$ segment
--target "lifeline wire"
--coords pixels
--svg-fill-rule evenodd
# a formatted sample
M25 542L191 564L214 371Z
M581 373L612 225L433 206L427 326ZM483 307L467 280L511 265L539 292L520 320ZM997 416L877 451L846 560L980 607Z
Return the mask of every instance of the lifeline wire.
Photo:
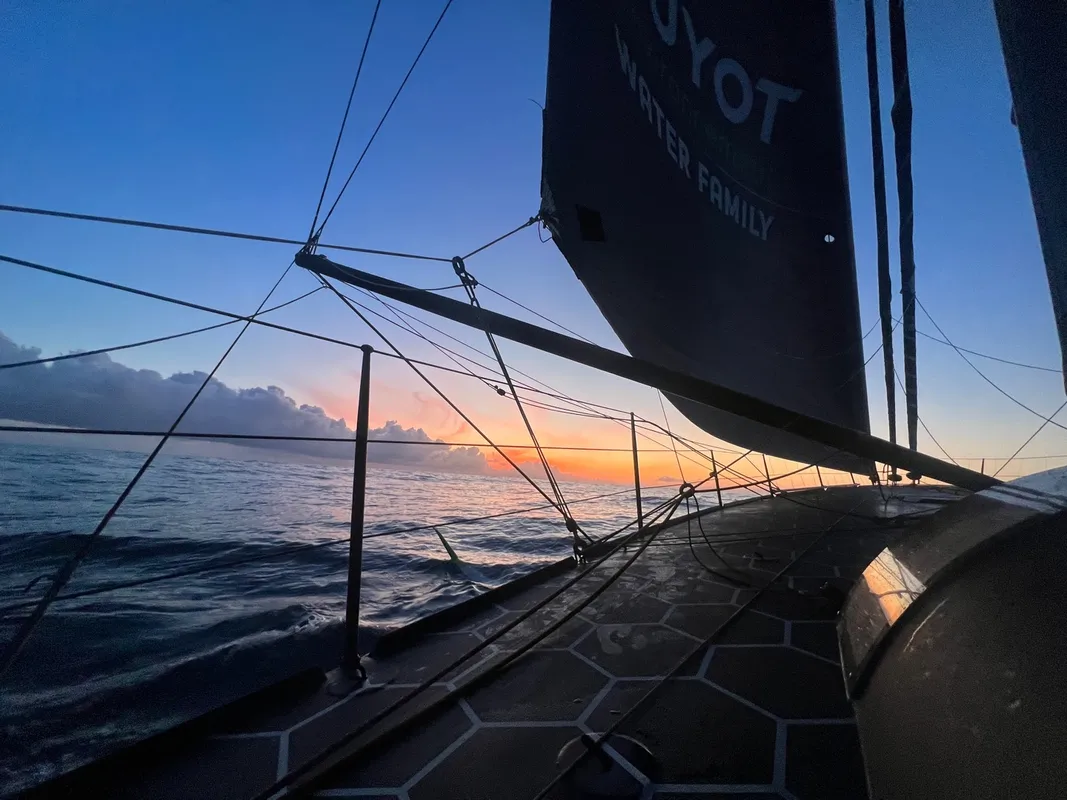
M1016 361L995 356L959 346L945 339L937 337L920 330L915 330L918 335L935 342L951 347L959 352L967 353L971 355L1009 365L1032 370L1052 373L1058 375L1062 375L1062 369L1057 368L1053 368Z
M629 539L623 539L604 555L584 570L496 632L478 643L459 657L387 707L362 723L343 737L325 748L300 767L279 778L275 783L256 796L253 800L266 800L305 777L333 755L386 718L395 711L425 691L442 678L524 622L598 568L617 552ZM658 509L643 515L647 518L671 504L676 508L678 500L672 499ZM298 791L302 787L293 787Z
M228 238L269 243L303 246L306 241L295 239L285 238L231 231L187 226L150 221L95 215L11 205L0 204L0 211L109 224L185 233L197 235ZM407 259L432 261L450 263L451 259L440 257L343 245L317 243L318 247L362 254L386 256Z
M309 442L354 444L355 437L221 433L205 432L174 432L172 438ZM60 427L28 425L0 425L0 432L84 435L106 435L156 437L164 435L164 431ZM381 438L369 438L367 444L395 444L415 446L458 447L485 447L484 442L457 442L438 440L416 440ZM546 450L631 453L632 448L619 448L559 445L542 447ZM533 444L497 444L504 449L534 449ZM656 450L647 450L644 452L670 452L669 447Z
M77 568L88 554L95 540L103 531L149 468L200 395L209 384L220 367L251 325L252 319L248 319L237 335L174 421L165 436L161 438L132 479L106 513L93 531L82 543L76 552L62 565L53 578L52 582L31 613L5 647L0 657L0 679L9 670L28 639L53 602L73 575ZM274 292L288 274L295 262L290 262L251 316L255 318L262 310Z

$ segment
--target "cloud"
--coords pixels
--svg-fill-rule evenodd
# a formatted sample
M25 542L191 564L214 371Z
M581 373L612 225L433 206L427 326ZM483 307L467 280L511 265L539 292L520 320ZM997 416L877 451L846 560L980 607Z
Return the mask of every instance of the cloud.
M106 353L47 364L0 370L0 417L45 425L147 431L166 431L207 375L202 372L176 373L166 378L153 370L136 370L112 360ZM353 438L354 434L343 418L333 419L319 406L299 405L278 386L235 389L212 378L177 430L187 432ZM484 474L492 471L483 454L476 448L424 444L419 446L392 443L372 445L367 452L370 461L430 469ZM327 458L351 458L351 445L324 442L240 441L247 446ZM435 441L422 428L405 428L394 420L370 432L370 439L425 443ZM0 364L39 359L40 349L20 346L0 332Z

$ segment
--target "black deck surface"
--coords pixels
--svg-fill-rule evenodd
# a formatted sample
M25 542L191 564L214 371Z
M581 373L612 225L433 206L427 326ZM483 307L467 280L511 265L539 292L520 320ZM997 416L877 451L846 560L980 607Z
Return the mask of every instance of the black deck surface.
M869 561L887 544L937 505L922 501L959 496L934 488L896 488L888 505L873 488L840 488L752 502L664 529L613 586L523 658L474 689L463 689L472 677L482 673L583 600L634 553L636 543L616 555L536 615L414 701L406 716L454 694L438 710L332 772L317 788L318 796L482 800L522 800L535 797L560 774L559 751L582 733L597 734L621 722L617 732L643 743L656 759L647 772L656 798L866 798L863 762L852 714L844 693L834 627L841 596L825 589L827 583L845 591ZM298 767L575 576L571 573L529 590L386 659L368 661L369 682L352 692L339 675L311 694L234 721L193 744L126 765L92 788L97 797L249 799ZM565 779L545 796L557 799L579 796ZM737 618L707 647L703 643L740 609ZM699 527L732 570L726 576Z

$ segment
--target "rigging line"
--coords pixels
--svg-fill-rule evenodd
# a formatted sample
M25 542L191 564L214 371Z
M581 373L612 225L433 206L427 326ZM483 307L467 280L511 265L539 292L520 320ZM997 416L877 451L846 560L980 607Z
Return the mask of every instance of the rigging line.
M1067 400L1065 400L1051 417L1045 420L1033 433L993 475L994 478L1002 472L1006 467L1025 447L1029 445L1032 440L1037 437L1048 423L1052 422L1052 419L1060 413L1067 405Z
M36 365L115 352L172 340L232 325L241 320L236 318L224 322L183 332L122 345L85 351L74 352L68 354L25 361L0 364L0 371L17 367ZM260 314L267 314L299 301L321 290L321 286L286 302L263 310Z
M319 280L337 296L354 313L390 348L437 394L479 435L540 494L549 502L553 502L552 498L512 459L491 440L476 424L469 416L465 413L427 376L390 341L358 308L326 279L319 275ZM557 509L563 514L563 509L554 504Z
M747 578L741 570L729 564L712 544L703 526L702 519L704 515L701 510L698 495L694 493L693 500L697 512L695 516L695 519L702 538L710 551L723 566L726 571L735 573L741 576L741 579L731 579L726 576L722 576L720 572L712 570L713 574L717 574L731 582L743 586L751 587L752 583Z
M389 303L379 296L372 293L366 293L383 304L393 312L411 322L419 324L480 355L489 360L493 358L490 354L452 335L415 315ZM628 411L585 400L579 400L554 390L550 392L516 380L516 386L525 391L543 395L581 407L597 408L618 413L620 421L628 421ZM489 365L485 365L449 349L456 356L485 369L494 370ZM549 385L520 370L512 367L512 371L544 386ZM378 318L387 319L380 314L372 311ZM736 452L723 447L724 452ZM611 418L601 414L606 420ZM638 419L645 419L638 414ZM369 311L366 306L360 306ZM486 286L489 291L494 291ZM390 320L391 324L397 324ZM531 402L527 397L527 402Z
M591 419L600 419L610 421L617 421L618 418L608 417L601 413L591 412L585 412L546 403L519 395L520 398L525 402L527 406L565 415ZM504 392L505 396L509 393Z
M709 451L713 450L734 455L739 455L742 451L736 450L726 446L712 445L705 445L677 434L674 434L674 438L707 462L711 462L710 457L699 448L703 447ZM665 433L664 428L653 421L637 416L642 423L653 426L659 432ZM650 429L642 427L642 431ZM684 453L682 456L688 458Z
M585 413L541 402L527 397L522 398L528 405L557 413L586 418L606 420L628 428L627 420L607 415L602 412L592 411ZM671 447L664 447L662 442L647 434L651 429L638 424L638 436L658 446L656 449L649 449L644 452L678 452L671 441ZM574 400L560 396L561 400L582 407L586 405L594 406L597 404L588 404L583 401ZM682 452L679 456L702 468L706 465ZM696 453L708 462L708 456L694 449ZM646 423L662 431L662 427L650 421ZM736 451L726 449L724 452L736 453ZM645 423L644 417L637 417Z
M431 676L386 707L344 734L340 739L330 744L307 760L299 767L292 770L254 797L253 800L268 800L287 788L291 793L298 796L303 786L292 786L299 781L306 781L309 775L351 743L386 719L397 710L422 694L446 675L453 672L472 658L536 614L602 565L631 539L625 537L601 557L551 593L497 631L476 644ZM651 511L643 516L647 519L657 512ZM445 700L453 696L451 692L440 700Z
M519 384L524 390L548 395L560 400L582 408L602 408L622 414L629 413L612 407L575 399L559 392L550 385L543 381L527 373L516 369L515 372L551 390L552 394L528 385ZM395 314L399 314L405 318L434 330L448 338L488 359L493 357L487 353L449 334L414 315L404 311L389 303L376 295L372 295ZM628 427L628 419L619 418L615 419L601 413L596 413L592 416L603 418L625 427ZM451 350L449 350L455 355L471 363L486 369L490 369L490 367L480 364L472 359L467 358ZM641 437L662 447L662 442L652 438L644 433L640 433ZM716 449L720 449L724 452L737 453L738 451L729 448L716 446ZM579 417L573 412L565 412L561 409L557 408L552 408L560 413L571 413ZM686 459L701 466L704 466L686 455ZM643 417L638 414L638 418L643 422L651 423ZM370 312L383 319L388 319L375 312ZM485 287L490 291L499 294L489 287ZM529 398L525 398L528 403L533 403ZM361 308L371 311L361 304ZM393 324L397 324L390 320L386 320ZM484 382L485 378L478 378ZM547 406L541 406L539 407L550 408ZM532 313L537 314L538 313L531 310ZM700 454L706 459L706 455ZM544 318L550 322L553 321ZM569 329L563 328L569 332ZM560 327L557 323L553 323Z
M917 419L925 432L947 459L958 466L960 465L957 460L953 458L934 436L925 422L917 414ZM894 366L893 372L897 382L903 391L904 387L899 374Z
M354 303L369 313L426 341L441 352L469 375L476 378L500 394L501 392L495 381L503 376L499 369L482 363L436 342L412 327L405 318L421 324L464 346L488 359L493 359L490 355L474 347L409 314L403 312L380 297L359 287L354 287L369 297L374 298L389 310L400 322L392 320L349 297ZM474 373L470 368L456 360L457 358L474 365L492 371L495 376L492 380ZM520 383L516 384L525 390L549 394ZM575 413L546 405L540 407L567 413Z
M497 388L494 381L477 374L459 360L467 361L481 368L491 369L432 340L406 323L398 316L396 321L391 319L346 295L341 295L365 311L392 325L402 329L429 343L471 377L476 378L495 391ZM372 293L355 287L362 293L371 298L380 299Z
M176 432L172 434L172 438L307 442L336 443L353 444L354 438L339 437L197 432ZM43 425L0 425L0 432L28 433L131 436L156 437L164 435L164 431L62 427ZM438 440L415 441L402 439L370 438L367 444L386 444L420 446L465 447L485 447L485 443L469 442L454 442ZM546 450L631 453L631 448L620 448L558 445L542 447ZM533 444L497 444L504 449L533 449ZM666 447L658 450L647 450L644 452L671 452Z
M978 375L1001 394L1020 407L1048 423L1049 423L1066 431L1067 427L1040 413L1016 398L1001 387L984 373L952 342L922 303L916 295L915 301L945 340Z
M592 340L570 329L558 322L544 315L483 283L479 283L483 288L509 302L575 337L585 341L591 344L596 344Z
M226 559L158 575L107 584L57 596L54 602L68 601L156 583L171 579L190 576L246 564L349 543L348 537L321 542L302 544L265 553L260 553L233 559ZM542 504L478 517L452 520L414 527L389 530L365 534L364 539L375 538L426 531L439 527L473 524L498 518L554 508L551 504ZM570 501L572 505L599 500L632 492L632 489L627 489L585 497ZM34 606L37 601L26 601L0 607L0 617ZM657 485L643 488L653 489L674 487L666 485Z
M100 535L147 471L195 402L214 377L218 370L251 325L251 320L247 320L231 343L171 425L166 435L162 437L125 488L77 550L56 572L49 587L39 600L27 619L22 624L5 646L0 658L0 679L4 676L52 603L69 581L80 564L87 556L94 542ZM251 316L258 315L295 264L295 260L290 262Z
M400 322L393 321L352 298L347 298L369 313L422 339L436 348L463 370L466 374L479 380L498 394L507 394L492 381L474 372L456 359L460 358L482 368L483 365L436 342L415 329L411 325L404 322L397 309L372 293L355 287L364 294L379 301L396 316ZM528 398L523 398L529 405L558 413L591 418L609 418L602 414L586 414L535 401ZM519 396L516 392L514 396L518 402ZM536 449L540 446L536 443L532 446ZM546 449L562 449L560 448L542 448ZM503 373L497 372L503 378ZM487 370L493 368L486 366ZM562 490L559 497L562 498Z
M597 405L568 397L564 395L553 395L559 398L562 402L566 402L581 408L589 409L589 413L585 414L575 411L571 411L546 404L538 406L536 401L525 398L528 403L560 413L566 413L578 416L603 419L614 423L629 430L629 423L628 418L622 418L612 417L596 410ZM636 426L642 438L655 444L659 447L663 447L663 443L647 434L648 428L641 426ZM682 457L703 468L703 463L696 461L689 456L682 453ZM637 416L641 421L654 426L661 430L663 426L659 426L643 417ZM548 386L542 381L531 378L536 382Z
M669 428L665 428L652 421L648 421L648 424L667 435L671 445L671 449L674 453L677 461L679 457L679 453L675 442L680 443L709 464L713 464L711 457L707 454L698 449L681 437L672 433ZM706 465L702 462L698 462L691 458L687 459L701 467ZM661 408L664 412L664 418L666 423L666 415L661 399ZM681 473L681 466L679 462L679 470Z
M387 303L383 303L398 319L393 320L346 295L342 293L344 297L366 312L427 342L459 367L459 370L448 369L448 371L475 378L499 394L497 383L502 376L499 370L489 365L483 364L435 341L415 329L400 316L397 316L397 309ZM493 374L489 377L476 373L468 366L461 362L466 362L480 368L488 370ZM380 301L377 295L367 292L363 292L369 296ZM425 363L413 359L414 363Z
M670 439L680 476L683 482L686 482L684 471L682 468L676 444L676 440L670 430L669 420L668 420L663 400L662 392L657 390L656 393L666 426L667 432Z
M361 345L316 333L241 315L213 307L133 287L8 256L0 255L0 261L55 275L160 301L229 318L234 321L250 321L254 324L297 335L358 350ZM388 352L378 352L381 356L467 377L471 374L469 370L459 371L443 365L417 359L399 356ZM582 407L596 405L572 399L560 394L554 394L561 400ZM621 420L600 414L602 418L624 424ZM527 390L537 392L542 390L520 384ZM663 444L641 433L641 436L659 445ZM527 375L532 380L547 387L544 382Z
M492 360L491 356L478 348L450 334L418 317L403 310L386 301L378 295L364 291L366 295L372 297L394 313L399 318L403 318L409 322L417 323L434 331L452 341L486 358ZM461 356L454 351L449 351L481 367L488 369L493 369L487 365L481 364L472 359ZM462 282L454 288L463 288ZM373 312L384 319L381 315ZM359 289L361 287L351 287Z
M689 445L690 449L703 455L701 448L705 450L714 450L733 454L737 454L741 452L721 443L712 443L702 442L677 434L672 434L678 441ZM657 424L638 415L639 419L653 425ZM661 431L663 428L657 425Z
M732 467L738 463L743 459L747 460L754 451L752 449L740 454L732 461L727 464L718 467L719 473L728 472L749 482L750 478ZM813 466L818 466L841 451L835 449L823 459L815 464L802 466L796 469L778 476L773 477L771 481L779 481L784 478L792 476L811 468ZM687 440L672 434L672 438L675 438L698 455L711 462L710 457L688 444ZM751 486L761 485L767 481L754 481L749 485L727 487L725 488L738 489L742 488L751 490ZM651 421L649 423L663 431L662 427ZM877 353L877 349L871 357L872 359ZM759 493L752 490L758 497ZM690 457L689 460L694 461Z
M769 493L773 495L777 487L775 487L768 473L766 477L766 482L768 487ZM760 471L757 465L755 465L748 454L743 457L747 463L752 466L756 474L759 475Z
M340 201L394 106L444 18L452 4L453 0L446 0L443 8L434 25L412 63L365 146L318 229L313 238L318 238L336 209Z
M720 467L720 472L727 471L751 483L722 488L727 489L745 489L750 491L758 497L765 497L752 487L766 485L766 478L755 480L732 468L737 463L744 457L740 456L728 465ZM840 451L836 449L817 463L800 466L794 470L771 477L773 482L779 482L786 478L793 476L817 466L821 466L823 462L832 458Z
M866 360L861 368L857 370L844 381L841 385L842 387L852 380L873 360L882 349L882 345L880 344ZM754 451L750 448L747 452L742 453L729 464L720 468L720 472L729 471L737 475L742 475L731 468L742 459L748 460L748 458ZM708 455L688 444L687 440L682 437L678 437L668 432L672 440L676 439L686 445L696 453L708 461L712 461ZM661 430L664 429L654 422L648 421L648 422ZM787 425L783 430L789 429ZM747 481L747 476L743 476ZM760 471L757 468L757 473ZM738 451L731 451L735 453Z
M502 392L497 385L498 379L503 377L503 373L496 367L481 363L439 343L417 330L398 313L398 309L387 303L378 296L359 287L354 287L368 297L376 300L384 306L396 317L396 321L392 320L353 299L354 303L370 313L385 321L406 331L427 342L472 377L477 379L497 393ZM481 368L489 370L494 376L491 380L479 375L459 360ZM482 354L489 358L488 354Z
M229 318L236 321L248 321L257 325L353 349L360 349L361 345L312 332L241 315L213 307L139 289L126 285L100 279L0 254L0 261L55 275L160 301ZM470 377L464 373L445 366L415 359L404 358L388 352L379 352L379 356L401 360L440 370Z
M308 236L310 241L313 237L340 146L352 105L355 93L362 71L367 53L381 5L382 0L377 0L365 39L355 75L333 150L318 202Z
M463 260L468 259L477 254L482 252L496 244L540 221L540 215L531 218L519 226L474 250L466 255L462 256Z
M672 433L668 429L667 433L671 440L672 447L677 460L679 454L677 448L674 444L675 440L712 465L713 469L717 469L720 474L725 471L748 480L748 476L744 475L731 467L742 459L747 459L753 450L738 454L735 460L724 466L720 466L707 454L696 448L685 439ZM696 462L693 458L686 456L688 460L703 467L707 465L700 462ZM663 427L649 420L650 424L663 431ZM724 450L733 454L737 454L737 451Z
M818 544L830 534L848 514L844 514L828 526L822 529L818 536L766 583L758 587L756 593L742 604L707 637L679 660L665 676L656 679L651 688L632 706L624 713L615 719L605 732L598 737L597 742L607 742L624 724L628 722L639 708L644 707L654 694L679 674L696 655L714 644L723 633L754 604L764 591L779 581L793 566L801 561ZM535 796L533 800L547 800L559 784L568 778L578 765L592 753L588 751L582 753L571 763L562 767L546 786Z
M693 543L692 526L693 518L690 509L690 502L687 496L686 503L687 516L686 523L689 548L694 559L705 571L736 586L743 586L748 587L752 585L749 581L742 582L723 573L706 564L699 556ZM700 528L706 545L715 556L729 571L733 569L722 558L711 544L703 530L702 522ZM697 519L699 524L700 509L697 503Z
M346 295L342 295L367 312L383 320L412 334L434 346L468 375L479 380L498 394L506 394L491 380L474 372L468 367L456 359L461 359L477 366L492 370L492 368L484 365L436 342L415 329L398 314L398 309L383 301L374 294L355 287L364 294L379 301L396 316L399 322L390 319ZM609 418L599 413L586 414L535 401L528 398L523 398L529 405L558 413L591 418ZM504 377L500 370L494 370L499 377ZM525 389L536 391L519 383ZM471 348L480 353L476 348Z
M924 338L952 347L956 350L976 356L1008 365L1062 375L1062 369L1051 368L1007 359L955 345L946 339L939 338L918 329L916 333Z
M551 390L551 393L545 391L528 385L518 384L524 390L547 395L579 407L586 408L598 408L616 412L621 415L626 415L628 412L609 406L588 402L590 401L581 401L561 393L556 390L548 384L522 371L516 369L513 371ZM392 310L394 314L398 314L407 319L429 328L488 359L493 357L483 351L453 336L431 324L412 314L396 307L381 298L374 295L378 300ZM596 415L606 419L610 419L620 425L626 425L628 420L622 418L614 419L602 414ZM505 296L501 295L490 287L485 286L489 291L499 295L510 301L519 305L524 308L527 308ZM546 321L556 325L566 331L582 338L577 334L545 317ZM642 434L642 437L657 444L662 447L662 443ZM725 452L738 452L725 448L721 448ZM648 421L639 415L638 418L644 422ZM541 316L536 312L531 309L527 309L536 315ZM472 363L478 364L474 360L464 358ZM528 398L524 398L528 403L533 402ZM460 355L454 351L451 351L458 356ZM556 410L562 411L556 407Z
M200 235L270 243L302 246L307 243L301 240L207 228L194 227L149 221L95 215L19 206L0 204L0 211L10 212L144 228ZM318 243L316 247L364 254L385 256L408 259L451 263L448 258L335 244L326 244Z
M517 386L525 391L543 395L581 407L601 409L614 412L620 415L618 421L624 423L628 422L628 411L614 407L583 400L579 400L555 390L548 384L523 371L513 368L511 371L552 390L546 391L524 383L516 382ZM416 323L436 332L489 360L493 358L490 354L452 335L415 315L389 303L377 295L370 294L393 312L412 322ZM454 351L450 351L455 355L484 368L493 369L487 365L482 365L472 359L465 358ZM715 446L725 452L738 452L726 447ZM490 287L480 284L490 291L499 294ZM642 416L638 415L638 420L647 421ZM607 419L612 419L604 415L600 415ZM562 328L571 333L570 329ZM643 437L652 441L649 437Z
M541 447L537 436L527 414L495 338L487 328L485 333L500 370L515 402L518 411L536 451L547 479L566 519L568 529L575 528L572 532L576 536L581 530L573 520L566 503L561 487L558 485L547 457ZM462 258L453 259L453 268L463 283L471 306L477 309L481 309L475 290L477 283L469 274Z

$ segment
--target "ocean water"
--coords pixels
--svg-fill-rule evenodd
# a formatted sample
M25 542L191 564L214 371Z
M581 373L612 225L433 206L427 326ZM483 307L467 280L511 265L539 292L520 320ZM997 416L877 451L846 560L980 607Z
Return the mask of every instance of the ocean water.
M312 665L334 666L340 653L346 579L352 469L342 466L163 455L157 460L100 537L64 592L71 593L230 560L258 557L250 563L54 603L0 687L0 787L17 790ZM371 464L368 477L361 626L370 635L395 628L571 554L571 541L556 511L549 508L439 529L471 570L452 564L433 530L403 533L398 530L544 505L544 499L519 478L412 472ZM0 443L0 640L6 642L59 565L79 546L142 463L142 453ZM562 484L568 501L614 492L612 496L575 504L572 511L591 535L603 535L629 522L634 514L633 494L614 485ZM646 509L673 493L662 488L645 492Z

